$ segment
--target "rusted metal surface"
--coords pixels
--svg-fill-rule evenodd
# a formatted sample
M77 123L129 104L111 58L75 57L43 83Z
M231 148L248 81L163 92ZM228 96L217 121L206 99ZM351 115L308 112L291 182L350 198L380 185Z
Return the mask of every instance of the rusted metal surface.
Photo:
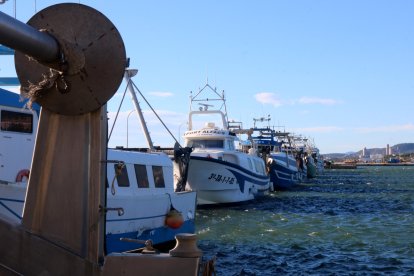
M51 6L39 12L30 19L27 24L37 29L45 31L56 39L63 54L63 60L58 60L49 64L42 64L23 53L16 52L15 59L16 71L23 89L31 84L37 84L43 80L45 75L50 75L50 67L62 73L52 87L43 91L43 95L37 98L37 102L45 108L62 115L76 115L88 113L97 109L108 101L117 90L123 78L126 61L125 48L121 36L115 26L101 13L84 5L67 3ZM62 87L67 85L67 88Z
M97 263L104 253L99 241L104 241L104 214L99 212L99 205L105 205L104 195L105 189L105 164L100 160L105 160L106 146L106 109L102 108L94 112L76 116L64 116L42 109L38 131L22 222L23 226L31 232L53 241L60 246L67 248L75 254Z

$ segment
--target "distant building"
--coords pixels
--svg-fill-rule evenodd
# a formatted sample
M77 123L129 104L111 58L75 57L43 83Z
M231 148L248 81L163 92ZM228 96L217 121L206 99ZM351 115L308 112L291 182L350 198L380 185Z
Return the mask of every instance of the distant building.
M371 161L378 163L382 162L384 159L384 155L382 154L372 154L370 157Z
M360 156L359 157L359 161L362 162L369 162L371 161L370 157L369 152L365 146L362 150L362 152Z
M365 146L362 151L362 155L361 158L369 158L369 152Z
M392 149L389 145L388 143L386 147L386 151L385 155L392 155Z

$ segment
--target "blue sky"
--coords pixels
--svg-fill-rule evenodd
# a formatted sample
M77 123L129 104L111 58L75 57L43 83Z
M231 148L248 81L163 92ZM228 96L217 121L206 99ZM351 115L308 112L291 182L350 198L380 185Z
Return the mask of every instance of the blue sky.
M344 152L414 141L414 16L414 1L407 0L381 1L284 1L270 0L148 1L79 1L100 11L114 23L123 37L128 56L131 60L131 67L140 70L133 80L178 140L186 128L190 91L196 91L208 81L213 86L225 91L229 118L243 122L245 127L253 127L253 119L270 115L272 125L284 126L286 130L311 138L323 153ZM127 121L129 146L146 146L135 113L129 114L133 107L128 94L110 140L110 146L121 145L126 146ZM172 146L173 141L143 101L140 102L155 145ZM31 0L16 0L16 18L25 22L37 11L62 1ZM14 76L13 58L0 56L0 76ZM125 88L123 83L118 92L109 102L110 127ZM13 0L9 0L6 4L0 5L0 11L14 16Z

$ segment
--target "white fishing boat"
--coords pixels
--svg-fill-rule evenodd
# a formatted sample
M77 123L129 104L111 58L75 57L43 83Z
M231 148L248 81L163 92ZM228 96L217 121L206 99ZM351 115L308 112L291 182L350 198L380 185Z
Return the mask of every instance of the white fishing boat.
M268 127L257 128L256 125L252 130L252 134L250 138L254 147L263 155L266 160L266 164L268 168L271 184L274 190L283 190L291 188L299 183L301 175L298 161L292 153L289 149L288 151L289 137L287 132L278 132L268 126ZM284 145L284 150L282 150L282 145ZM254 134L258 132L258 134Z
M315 147L312 150L312 156L315 161L316 166L317 170L317 174L322 174L324 171L324 161L323 157L320 153L319 148Z
M195 233L196 192L190 191L175 190L175 185L185 171L174 172L173 160L164 152L155 151L153 144L138 101L134 87L137 88L131 79L138 71L128 69L125 73L125 80L140 121L143 132L148 144L146 151L125 148L109 149L107 159L113 163L108 165L107 170L108 188L107 195L108 207L115 211L122 206L124 215L120 216L115 212L108 212L107 217L106 234L107 248L111 248L118 252L128 250L135 245L119 241L123 238L127 238L143 240L152 240L155 245L175 241L175 235L179 233Z
M308 138L306 138L299 136L295 136L294 138L296 147L298 152L300 152L303 156L304 162L306 166L306 176L308 179L315 178L317 175L317 168L316 163L312 155L312 147Z
M22 102L18 94L5 90L0 88L0 151L0 212L6 216L12 221L21 221L22 213L31 163L39 117L40 107L34 103L32 109L24 108L25 102Z
M228 120L225 102L224 91L221 95L207 83L196 95L190 97L190 108L188 126L188 131L184 132L185 146L192 148L188 171L186 190L197 191L197 204L202 205L243 202L265 194L269 192L269 177L266 172L264 161L256 153L252 151L248 154L240 151L236 149L235 144L238 138L228 127ZM204 127L195 129L197 118L201 122L207 120ZM200 94L206 94L208 91L213 97L200 98ZM213 102L219 102L221 108L209 109L214 107ZM198 110L193 110L196 103L200 104ZM213 118L217 121L212 120L208 122L208 118Z
M195 233L195 216L196 196L195 192L174 192L173 173L173 165L171 160L165 153L159 152L146 153L133 151L109 149L107 158L111 161L107 168L108 183L107 196L107 204L108 210L106 220L106 247L109 252L121 252L136 248L136 244L120 241L126 239L152 240L154 245L175 241L175 235L179 233ZM167 221L167 217L175 217L175 220Z
M152 240L153 244L171 246L170 242L174 242L176 233L195 233L195 225L196 193L191 191L174 192L173 162L164 152L142 152L123 149L107 149L107 159L112 161L107 163L107 202L106 225L106 252L120 252L134 249L140 246L135 243L121 241L121 238L125 239ZM20 222L22 215L37 128L38 116L40 109L38 105L33 105L32 110L25 108L25 102L21 102L19 94L0 89L0 101L1 119L0 142L1 146L0 157L0 213L8 217L11 221ZM127 83L130 77L126 72Z

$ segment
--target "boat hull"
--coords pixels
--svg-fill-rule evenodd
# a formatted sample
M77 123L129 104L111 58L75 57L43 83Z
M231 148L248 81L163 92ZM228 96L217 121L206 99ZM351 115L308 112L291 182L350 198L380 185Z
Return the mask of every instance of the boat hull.
M269 190L269 177L252 171L236 164L209 157L191 156L190 160L187 184L187 189L197 192L197 203L200 205L214 204L233 203L251 200L259 196L266 194Z
M269 167L269 171L270 179L273 184L274 190L280 190L287 189L291 188L296 185L300 182L300 174L296 165L296 160L292 157L283 153L278 154L271 154L269 158L270 162Z
M121 241L120 238L125 238L143 240L151 239L154 245L175 241L175 235L179 233L195 233L195 225L196 193L191 191L173 192L173 168L172 163L167 155L133 152L114 151L110 149L107 156L112 160L124 160L126 170L129 176L129 186L121 186L115 174L113 163L108 164L108 178L106 216L106 253L127 251L144 246L136 243ZM27 186L27 182L11 182L7 183L0 183L0 213L12 223L21 223ZM148 171L149 187L138 188L135 165L141 163ZM172 207L180 212L184 223L176 229L167 226L166 218ZM155 187L152 170L153 166L162 168L166 187Z
M307 178L315 178L317 175L317 168L314 162L312 161L314 160L308 159L310 160L306 163L307 171Z
M139 247L143 247L145 244L138 244L133 242L129 242L121 241L121 238L140 240L142 241L151 240L156 245L167 243L174 241L177 234L184 233L195 233L195 223L194 219L184 221L183 225L178 229L174 229L170 228L165 225L149 229L144 230L127 232L119 233L106 233L106 248L108 253L113 252L123 252L133 250ZM162 215L157 216L163 220L165 219L165 214ZM116 222L116 220L111 221L107 221L107 225ZM138 218L135 220L144 220L147 218ZM133 220L129 221L132 222Z
M128 198L119 198L116 200L108 200L108 208L117 208L122 207L124 213L120 217L116 211L108 211L106 221L106 253L129 251L144 246L136 243L121 241L120 238L126 238L140 240L146 240L151 239L154 245L169 242L175 240L175 235L181 233L195 233L195 212L196 196L195 192L183 192L168 196L167 194L161 195L154 195L151 197L139 197L135 196ZM20 183L4 185L0 183L0 214L9 221L15 223L21 222L24 203L24 199L26 192L26 185ZM168 227L165 223L166 215L169 211L171 206L171 201L175 209L179 210L182 215L184 220L183 225L176 229Z
M4 215L10 222L17 223L21 222L23 208L26 192L26 187L25 183L16 183L14 184L0 184L0 214Z

